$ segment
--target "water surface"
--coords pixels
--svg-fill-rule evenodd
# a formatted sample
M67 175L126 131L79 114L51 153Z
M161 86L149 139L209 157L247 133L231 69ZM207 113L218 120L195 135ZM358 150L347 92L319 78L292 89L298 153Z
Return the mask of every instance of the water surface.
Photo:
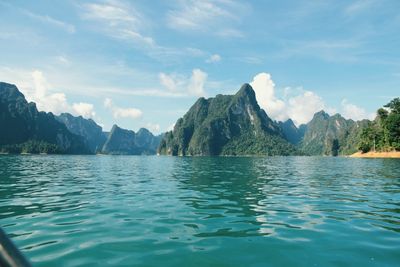
M35 266L364 266L400 266L400 159L366 159L303 157L276 157L234 158L200 157L187 158L177 157L93 156L0 156L0 224Z

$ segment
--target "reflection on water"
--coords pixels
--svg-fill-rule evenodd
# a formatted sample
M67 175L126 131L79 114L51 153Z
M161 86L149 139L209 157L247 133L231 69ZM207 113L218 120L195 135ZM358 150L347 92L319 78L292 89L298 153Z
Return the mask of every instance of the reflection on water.
M395 159L379 160L338 158L300 157L247 157L243 158L201 157L185 158L167 157L69 156L0 156L0 224L37 266L59 266L105 265L190 266L216 265L227 266L335 266L339 265L394 266L400 261L400 161Z

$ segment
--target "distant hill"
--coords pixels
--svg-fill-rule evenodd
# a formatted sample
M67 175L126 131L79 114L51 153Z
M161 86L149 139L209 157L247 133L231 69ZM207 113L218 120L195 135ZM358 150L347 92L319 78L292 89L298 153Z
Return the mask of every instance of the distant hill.
M264 110L260 109L255 97L255 93L249 84L244 84L235 95L217 95L216 97L207 99L203 98L198 99L185 115L177 121L173 131L166 133L160 144L159 151L160 154L174 155L290 155L298 153L295 147L284 139L284 135L279 125L270 119L267 115Z
M159 145L162 136L154 136L151 132L144 128L141 128L136 134L134 131L123 129L114 124L111 130L105 143L100 153L106 154L121 155L149 155L156 154L157 148Z
M331 155L329 156L346 155L357 152L362 131L368 124L368 120L359 121L347 120L338 114L331 116L324 111L320 111L314 115L313 119L307 124L304 136L300 143L300 147L305 154L312 155Z
M317 112L309 123L297 127L291 119L284 122L276 122L270 119L263 109L258 106L252 86L245 83L235 95L218 95L212 98L199 98L184 116L177 121L173 130L162 135L155 136L145 128L141 128L137 133L114 126L110 132L105 132L93 120L64 113L58 116L37 110L35 103L29 103L15 85L0 81L0 153L47 153L92 154L96 153L133 155L154 154L158 153L168 155L191 155L195 156L206 155L325 155L332 156L352 154L360 150L367 152L371 150L385 151L400 150L400 98L395 98L383 108L378 110L376 119L372 122L367 120L358 121L348 120L337 114L331 116L323 111Z
M296 145L300 143L304 136L307 126L303 124L303 125L298 126L300 127L298 129L291 119L286 120L288 121L283 122L279 122L279 126L280 126L285 137L289 142Z
M100 152L108 136L102 131L102 127L98 125L91 119L86 119L81 116L76 117L68 113L63 113L55 118L64 124L70 132L83 137L85 143L92 153Z
M34 103L28 103L23 95L15 85L2 82L0 84L0 151L12 153L58 153L85 154L91 151L86 147L82 138L68 131L65 125L59 122L52 113L39 112Z

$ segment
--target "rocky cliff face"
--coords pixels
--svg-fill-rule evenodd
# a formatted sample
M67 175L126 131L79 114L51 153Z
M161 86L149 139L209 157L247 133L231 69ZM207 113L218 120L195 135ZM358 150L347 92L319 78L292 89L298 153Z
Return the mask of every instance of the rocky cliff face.
M163 135L154 136L150 131L145 128L141 128L136 134L135 139L136 137L135 143L137 147L143 148L144 151L148 151L145 153L150 154L156 154L157 152L158 147L163 137Z
M314 155L331 155L335 156L340 155L351 154L357 151L357 147L362 129L367 126L368 122L367 120L356 122L352 120L347 120L339 114L332 116L330 116L322 110L314 115L313 119L307 124L307 129L302 140L300 145L302 150L307 154Z
M296 126L291 119L286 120L288 121L283 122L279 122L279 126L280 126L285 137L289 142L295 145L299 144L303 138L307 127L306 125L301 125L297 128Z
M63 113L55 118L64 124L70 132L79 136L82 136L85 142L85 143L92 153L100 152L107 138L105 134L102 132L102 128L98 125L91 119L85 119L81 116L75 117L68 113Z
M159 154L178 155L287 155L296 153L295 147L286 141L279 125L271 120L264 111L259 106L256 100L254 91L249 84L244 84L238 92L234 95L217 95L216 97L207 99L201 98L196 102L184 116L177 121L173 131L166 133L160 145L159 150Z
M57 121L52 113L39 112L34 103L28 103L23 95L16 86L11 84L0 82L0 147L3 152L19 153L23 152L32 153L89 153L89 152L82 139L78 136L69 132L65 125Z
M161 137L156 137L150 132L146 129L142 128L136 134L134 131L126 130L114 125L110 132L101 152L105 154L109 154L132 155L150 155L155 154L160 141Z

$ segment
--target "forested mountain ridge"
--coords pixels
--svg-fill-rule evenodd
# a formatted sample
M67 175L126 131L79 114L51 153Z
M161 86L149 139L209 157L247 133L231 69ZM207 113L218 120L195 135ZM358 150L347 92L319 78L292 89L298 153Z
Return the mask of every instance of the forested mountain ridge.
M358 151L359 142L362 129L366 127L368 123L368 120L358 121L343 118L339 113L331 116L324 111L321 111L314 114L313 119L307 124L305 133L303 138L299 145L301 150L308 155L324 155L331 156L346 155L354 153Z
M103 150L103 146L112 133L106 134L99 125L90 119L86 119L80 116L76 117L67 113L63 113L56 117L52 113L40 112L37 109L35 103L28 103L23 95L14 84L0 82L0 153L45 153L68 154L93 154L104 151ZM135 140L130 151L141 151L134 153L145 154L155 154L161 138L161 136L155 136L146 129L141 128L135 136ZM115 148L117 146L123 147L123 144L118 144L118 140L114 134L112 142ZM126 152L113 149L112 154L123 154Z
M69 131L79 136L82 136L86 146L88 147L91 153L95 153L100 152L107 138L106 135L102 130L102 127L96 124L96 122L91 119L86 119L81 116L76 117L68 113L63 113L56 117L56 119L61 122L66 126Z
M8 153L57 153L80 154L85 154L89 152L82 139L82 138L68 131L65 125L56 120L55 116L51 113L39 112L34 103L28 103L23 95L14 84L0 82L0 151Z
M244 84L235 95L217 95L216 97L207 99L203 98L198 99L185 115L177 121L173 131L167 132L160 144L159 153L169 155L291 155L299 153L293 144L291 144L284 139L284 135L279 125L268 117L264 110L260 108L256 100L254 91L249 84Z
M141 128L136 134L134 131L123 129L114 124L111 130L105 143L101 151L102 154L125 155L149 155L156 154L156 152L162 136L154 136L151 132L144 128Z
M218 95L212 98L199 98L186 114L176 122L174 130L163 135L155 136L145 128L141 128L137 133L114 126L110 133L106 133L93 120L65 113L55 117L52 113L38 112L35 103L28 103L16 86L8 83L0 82L0 153L47 153L92 154L96 153L137 155L158 153L169 155L325 155L332 156L352 154L360 150L367 152L371 150L382 151L400 150L400 99L396 98L379 110L374 121L355 121L343 118L340 114L330 115L323 111L317 112L309 123L297 127L290 118L284 122L274 122L257 103L254 90L249 84L244 84L235 95Z
M298 127L297 127L291 119L289 119L284 122L278 122L284 134L286 139L291 143L295 145L299 144L303 138L306 130L307 129L307 125L303 124Z

